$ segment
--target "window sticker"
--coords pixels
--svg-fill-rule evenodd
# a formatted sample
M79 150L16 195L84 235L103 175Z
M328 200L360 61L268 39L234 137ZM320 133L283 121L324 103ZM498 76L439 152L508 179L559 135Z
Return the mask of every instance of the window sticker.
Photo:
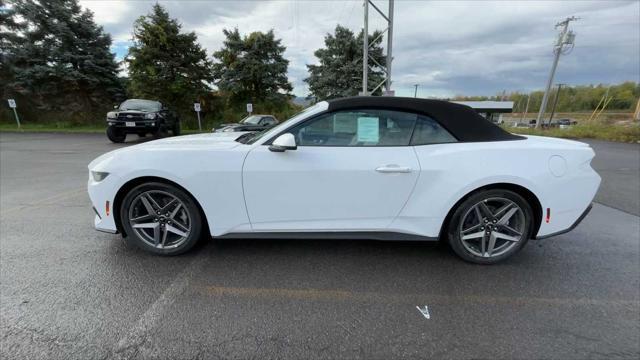
M375 143L379 142L379 117L359 117L357 120L357 142Z

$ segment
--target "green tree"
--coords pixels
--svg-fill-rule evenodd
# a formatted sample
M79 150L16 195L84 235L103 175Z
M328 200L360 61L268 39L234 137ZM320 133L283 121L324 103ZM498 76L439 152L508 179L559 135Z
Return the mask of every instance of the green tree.
M28 98L31 105L43 110L88 111L109 104L123 95L123 89L117 76L119 67L110 51L111 39L94 21L92 12L82 9L76 0L41 1L27 0L14 0L11 12L0 5L4 29L0 29L0 41L2 53L2 78L7 80L7 92Z
M227 94L233 104L243 103L247 101L256 102L262 102L266 101L279 103L289 99L292 86L289 82L287 76L288 61L283 56L286 49L281 43L281 39L276 39L272 29L266 33L254 32L243 38L237 28L232 31L226 29L222 31L226 37L222 49L212 54L216 61L213 66L213 72L215 83L222 92Z
M325 39L325 47L319 49L314 52L319 61L319 65L307 65L310 76L303 81L309 84L310 95L320 100L357 95L362 89L362 63L363 51L362 47L363 37L362 30L356 38L352 31L339 25L335 29L334 34L326 34ZM368 37L370 48L369 55L368 88L369 92L384 79L384 71L385 57L381 46L382 38L378 30ZM380 95L382 91L380 86L373 95Z
M192 106L193 101L206 94L209 90L208 83L212 81L211 72L211 63L207 58L206 52L197 42L197 37L194 32L186 33L181 33L181 25L177 20L170 18L168 13L160 4L155 4L150 14L141 17L136 20L133 31L133 44L129 49L126 59L129 72L129 89L134 97L156 99L177 109L186 110Z

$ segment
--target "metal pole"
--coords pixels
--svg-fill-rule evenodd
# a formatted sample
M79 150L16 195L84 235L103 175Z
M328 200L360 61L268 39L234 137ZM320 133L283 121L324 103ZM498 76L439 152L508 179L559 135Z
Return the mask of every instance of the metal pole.
M558 90L557 90L551 114L549 120L549 125L550 125L552 120L555 113L556 107L559 99L561 88L563 84L558 84Z
M199 129L200 132L202 132L202 129L200 116L200 112L198 110L197 114Z
M524 122L526 116L528 112L529 105L531 97L530 93L527 97L527 101L524 113L523 112L522 121Z
M420 84L415 84L414 87L415 87L414 94L414 98L418 97L417 96L417 89L419 85Z
M574 16L566 19L560 23L556 24L556 28L562 25L562 29L558 36L557 42L554 46L554 60L549 77L536 122L536 128L540 127L546 108L551 87L552 86L555 73L563 47L568 28L570 21L577 20Z
M392 57L393 33L394 6L394 0L389 0L388 21L388 27L387 34L388 38L387 45L386 71L387 75L386 86L386 90L388 93L391 89L391 82L392 62L393 58Z
M19 130L21 127L21 125L20 120L15 107L13 109L12 107L15 116L18 127Z
M558 63L560 55L560 48L554 49L555 55L554 61L552 66L551 71L543 97L538 116L536 122L536 128L540 127L544 113L546 109L549 94L553 81L555 73Z
M368 6L369 0L364 0L364 16L363 39L363 64L362 87L362 95L367 97L368 93L368 33Z

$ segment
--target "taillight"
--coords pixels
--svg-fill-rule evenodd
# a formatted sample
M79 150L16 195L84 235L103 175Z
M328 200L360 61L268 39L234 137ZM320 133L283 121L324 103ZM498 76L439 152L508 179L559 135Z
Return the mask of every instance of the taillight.
M106 201L105 207L106 215L107 216L109 216L110 210L110 205L109 201Z
M550 208L547 208L546 211L546 220L545 218L546 223L549 223L550 221Z

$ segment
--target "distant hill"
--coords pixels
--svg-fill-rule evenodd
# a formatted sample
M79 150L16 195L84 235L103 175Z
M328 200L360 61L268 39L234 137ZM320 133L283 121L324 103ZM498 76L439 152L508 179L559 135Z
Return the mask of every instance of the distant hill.
M296 97L291 101L295 104L299 106L308 107L312 102L313 101L304 97Z

